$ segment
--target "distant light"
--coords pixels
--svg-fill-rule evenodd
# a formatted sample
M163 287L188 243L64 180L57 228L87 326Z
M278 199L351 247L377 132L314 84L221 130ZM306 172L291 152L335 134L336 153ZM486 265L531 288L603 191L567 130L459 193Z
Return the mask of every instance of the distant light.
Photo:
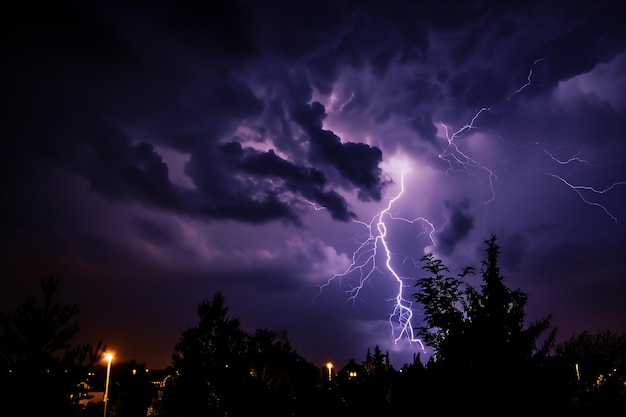
M329 361L326 365L326 366L328 369L328 380L331 381L332 381L332 372L333 364L330 362Z
M106 361L111 361L113 358L113 354L109 353L107 353L106 355L105 353L104 359L108 360Z

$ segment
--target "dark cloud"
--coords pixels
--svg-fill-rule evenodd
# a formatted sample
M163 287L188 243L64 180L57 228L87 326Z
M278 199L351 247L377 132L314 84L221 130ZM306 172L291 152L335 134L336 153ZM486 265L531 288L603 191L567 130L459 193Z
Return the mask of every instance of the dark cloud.
M333 190L326 190L326 178L322 172L314 168L297 166L279 157L271 150L267 152L259 152L252 148L243 149L239 142L232 142L221 146L219 150L220 154L226 157L231 172L240 170L257 178L266 178L270 182L255 181L253 192L259 192L266 186L271 187L271 192L277 195L284 195L290 192L299 194L312 203L316 203L330 211L331 215L334 219L345 221L352 219L355 215L348 211L347 204L343 198ZM248 188L242 184L237 184L236 188L240 190Z
M433 124L431 116L424 113L414 117L409 124L418 133L420 137L434 142L437 132L437 127Z
M1 17L4 51L10 63L9 68L17 61L28 66L28 75L48 76L53 74L37 74L39 67L44 66L51 69L50 64L54 63L61 66L56 69L54 75L58 75L60 70L79 71L90 73L99 73L104 69L115 68L120 62L128 63L132 61L131 52L125 43L116 33L110 22L108 13L99 13L103 11L94 3L88 4L78 1L62 1L52 4L31 0L3 3Z
M163 23L165 27L171 27L182 37L185 43L190 43L199 49L208 49L217 56L237 61L257 56L259 52L255 36L255 21L248 13L248 9L244 2L232 1L206 2L197 3L185 0L183 1L166 1L151 5L147 5L152 11L158 22ZM144 12L146 7L145 2L139 2L136 8L138 12Z
M180 226L177 224L170 221L160 221L148 218L138 217L133 217L131 220L131 224L135 227L138 236L147 241L159 245L168 245L180 242L183 237Z
M324 106L317 101L310 105L302 106L295 110L292 116L308 134L311 140L310 147L310 159L311 163L334 168L352 186L358 188L358 196L361 201L380 200L385 184L379 165L382 161L382 152L377 147L371 147L367 144L350 142L342 143L340 138L331 131L322 128L322 121L326 116Z
M472 214L468 213L470 206L469 200L465 199L457 203L448 201L444 204L448 213L448 218L444 225L436 235L437 248L444 256L453 253L458 243L466 237L472 229L474 225L474 218Z
M98 154L106 147L112 154L97 155L104 161L84 162L82 171L88 175L96 189L110 196L135 196L146 203L183 212L196 212L208 217L227 218L230 210L233 218L256 222L282 218L297 223L298 215L284 203L294 196L282 192L297 193L298 184L286 177L287 188L275 188L262 197L263 182L249 178L243 185L257 196L230 193L224 175L199 164L215 162L200 153L213 150L204 143L208 140L216 145L229 140L235 126L262 118L267 122L255 140L269 142L298 159L302 140L289 123L288 113L304 131L309 141L309 162L326 177L325 190L313 188L302 190L302 197L328 207L334 219L346 220L352 217L345 202L331 187L356 188L361 201L380 200L386 181L379 166L383 158L380 148L362 143L345 142L321 124L326 116L324 106L318 103L308 104L313 86L325 92L337 81L339 68L352 67L359 70L366 65L380 78L392 64L406 65L426 59L431 34L428 28L440 30L452 22L464 39L452 53L451 77L442 91L441 83L421 74L404 85L407 101L379 111L377 120L382 123L393 114L409 117L408 125L423 139L435 142L437 133L432 104L443 91L455 102L456 115L495 101L511 92L511 75L494 66L472 71L462 69L471 57L483 54L475 40L485 31L499 32L502 42L512 38L515 22L513 10L488 4L474 3L453 11L431 6L415 6L402 2L395 3L408 14L400 19L372 3L365 3L347 13L346 4L330 2L323 8L304 5L309 12L272 5L263 10L236 2L193 7L189 5L166 3L144 9L133 3L76 7L73 11L88 23L66 22L73 31L53 31L54 37L45 38L51 50L62 49L62 53L43 65L47 68L58 68L55 63L85 60L110 78L109 84L120 80L119 71L102 63L106 57L129 68L138 80L147 72L152 87L159 86L160 93L151 93L152 115L170 111L160 123L194 112L204 112L207 121L203 134L160 134L152 139L191 154L189 172L204 194L195 196L170 184L167 164L149 144L131 145L129 139L109 141L108 133L93 133L86 130L60 138L57 134L59 122L41 129L55 133L55 139L41 144L53 154L64 154L69 147L79 155L87 144ZM132 11L142 20L154 20L148 31L162 28L171 36L164 38L163 52L175 54L175 42L191 41L192 49L198 56L219 57L209 74L220 74L212 83L208 78L206 91L194 93L193 103L196 108L182 110L181 93L170 83L177 70L175 62L155 67L154 52L138 49L148 44L123 42L132 35L124 11ZM266 36L272 36L274 52L290 60L304 59L308 64L308 75L295 76L291 104L256 96L251 85L234 72L221 70L221 64L230 60L249 65L262 58L268 45ZM88 92L66 94L61 108L48 101L39 102L38 112L52 112L52 120L60 113L87 112L116 114L120 120L133 121L129 114L145 114L144 103L133 103L135 96L146 97L147 85L131 85L127 74L123 83L129 89L96 104L88 94L103 92L107 84L95 86L84 77L93 76L93 72L68 67L69 71L81 73ZM615 39L622 27L610 21L606 26L599 22L612 10L600 9L578 28L544 48L566 53L582 34L589 32L591 37ZM40 46L39 41L51 23L36 25L31 22L27 27L37 28L19 44L32 51ZM557 70L543 67L565 61L555 57L546 57L546 63L536 71L541 82L568 77ZM577 55L578 61L596 62L614 56L619 46L608 43L603 50ZM271 32L269 27L291 13L300 16L298 27L275 25L277 32ZM56 72L56 90L67 87ZM28 14L25 7L13 12L24 20ZM84 36L93 43L92 55L82 53L88 49ZM258 217L250 215L249 206L262 210ZM35 8L38 17L35 22L43 21L44 10ZM111 163L118 166L118 174L107 173ZM67 9L59 9L58 15L69 21ZM367 108L366 94L360 93L358 98ZM409 18L409 14L423 12L417 20ZM266 42L258 46L255 32ZM486 28L475 27L477 22L486 22ZM507 20L498 20L495 16L512 16ZM77 124L77 118L65 122L69 125ZM129 149L113 148L115 142ZM271 176L280 179L281 173L274 171ZM325 51L318 45L334 45ZM313 42L318 36L326 42ZM535 56L546 56L541 49ZM598 43L591 39L586 45Z
M122 170L121 175L121 179L126 181L132 188L129 194L161 207L172 208L182 207L182 203L176 189L170 181L168 166L163 162L161 157L154 149L152 145L145 143L141 143L132 147L128 163Z
M244 83L234 82L230 85L222 85L218 86L206 96L206 107L205 111L212 117L218 118L225 117L236 119L243 119L260 115L263 109L263 104Z
M334 188L358 189L360 200L380 200L385 183L379 165L383 159L380 150L361 143L343 143L330 131L322 129L323 114L310 113L315 120L301 120L308 137L309 159L317 167L302 165L301 155L303 139L290 123L286 106L308 107L312 89L307 76L289 75L294 81L290 93L292 103L258 96L252 91L252 82L220 68L228 59L242 62L256 59L258 55L252 33L264 24L255 21L261 12L255 8L245 11L235 2L192 10L188 5L168 4L141 9L137 4L114 4L75 8L75 13L100 22L94 27L79 25L75 36L94 31L103 37L96 44L113 45L111 51L101 51L108 56L122 50L122 55L134 54L133 59L116 60L126 71L93 62L100 75L69 66L67 76L54 72L41 82L43 100L24 104L22 111L41 115L34 126L29 127L32 149L54 158L88 178L94 190L112 199L134 199L159 208L206 218L232 219L255 223L278 220L300 225L297 199L309 201L325 207L334 219L346 221L354 217L345 200ZM205 87L188 94L188 82L179 77L189 72L184 63L190 57L175 49L175 43L187 39L197 32L192 43L194 53L216 61L202 81ZM220 161L222 144L237 140L237 127L250 125L255 132L246 139L289 152L286 159L265 151L249 149L241 161ZM165 146L190 156L185 172L198 188L190 191L172 183L169 165L154 145ZM65 57L54 57L35 73L58 68L69 62L68 56L79 61L78 51L61 39L56 46L64 48ZM135 21L148 33L155 31L163 42L161 46L151 44L146 35L131 33L130 21ZM145 136L138 142L124 126L141 126ZM178 129L185 125L198 124L198 130L185 132ZM77 76L80 82L72 87L64 78ZM160 62L167 54L183 60ZM24 62L15 62L15 71L23 70ZM134 20L123 15L123 11L136 14ZM162 48L158 59L154 48ZM22 47L31 48L30 43L21 43ZM20 74L25 86L28 81Z
M293 271L279 266L266 267L264 266L251 266L247 267L241 267L236 270L215 268L211 273L211 280L223 286L232 286L238 289L239 296L244 295L252 297L254 293L263 292L289 292L297 289L303 284L293 277Z
M626 28L621 17L622 11L622 5L616 1L602 1L597 4L585 6L581 9L577 3L575 9L570 11L580 23L565 33L549 41L535 52L535 57L547 57L540 82L549 85L554 85L558 82L589 71L600 63L607 62L624 50L624 40L626 36Z
M529 243L526 237L521 233L510 235L505 234L507 233L500 233L498 236L498 245L501 247L500 262L503 268L517 268L521 263L527 259L528 255Z

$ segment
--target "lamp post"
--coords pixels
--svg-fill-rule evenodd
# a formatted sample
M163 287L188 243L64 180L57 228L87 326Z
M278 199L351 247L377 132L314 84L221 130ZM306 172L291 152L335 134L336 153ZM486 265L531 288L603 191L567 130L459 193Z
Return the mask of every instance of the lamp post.
M328 369L328 380L329 382L332 381L332 374L333 364L330 362L329 361L326 365L326 366Z
M112 354L108 353L104 357L107 361L107 369L105 386L104 401L104 417L107 417L107 408L109 400L108 395L110 376L111 364L113 356Z

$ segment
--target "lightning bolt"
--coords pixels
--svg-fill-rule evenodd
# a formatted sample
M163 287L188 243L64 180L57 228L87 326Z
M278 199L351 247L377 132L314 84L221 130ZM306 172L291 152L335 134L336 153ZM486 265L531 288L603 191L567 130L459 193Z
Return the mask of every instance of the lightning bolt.
M334 281L358 273L358 279L346 292L349 301L355 303L366 283L377 271L384 276L386 271L390 274L397 288L395 297L389 301L393 301L393 309L389 316L389 322L393 338L396 343L404 338L413 343L418 343L423 351L424 346L421 340L415 336L412 321L413 317L412 302L403 296L407 278L400 275L396 270L393 264L393 258L398 255L391 250L387 235L388 231L386 221L397 221L409 224L421 224L423 230L417 237L427 233L431 243L435 246L434 235L435 227L428 219L421 217L411 219L394 216L391 212L393 205L401 198L405 191L404 180L406 171L402 170L400 189L396 196L390 199L386 207L373 216L369 222L354 220L354 222L366 227L367 233L358 247L353 253L351 263L344 272L335 274L323 284L319 285L319 294ZM379 264L379 254L384 255L384 267ZM414 261L409 257L403 255L406 260Z

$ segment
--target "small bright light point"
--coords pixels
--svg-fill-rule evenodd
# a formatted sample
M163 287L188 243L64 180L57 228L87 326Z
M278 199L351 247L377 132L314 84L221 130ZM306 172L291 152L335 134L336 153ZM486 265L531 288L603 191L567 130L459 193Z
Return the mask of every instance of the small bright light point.
M106 353L108 354L105 354L104 359L108 360L106 361L111 361L113 357L114 356L110 353Z

